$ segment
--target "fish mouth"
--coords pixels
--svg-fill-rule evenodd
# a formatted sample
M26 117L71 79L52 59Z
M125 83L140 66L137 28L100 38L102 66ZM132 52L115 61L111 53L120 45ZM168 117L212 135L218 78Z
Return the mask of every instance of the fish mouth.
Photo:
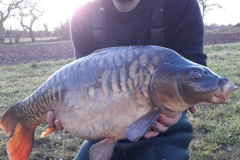
M222 104L226 103L226 101L231 94L237 89L237 85L236 87L229 79L227 82L219 86L215 93L214 93L213 97L210 102L211 103L218 104Z

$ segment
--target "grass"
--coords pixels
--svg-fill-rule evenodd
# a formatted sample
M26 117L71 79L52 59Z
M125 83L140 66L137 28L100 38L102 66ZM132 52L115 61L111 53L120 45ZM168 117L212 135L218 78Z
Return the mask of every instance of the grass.
M229 159L233 160L240 159L240 105L240 92L238 89L230 98L227 103L228 104L214 106L204 107L199 107L197 113L193 115L189 114L189 118L192 123L194 127L194 137L192 141L190 146L191 156L191 160L218 160ZM240 74L239 70L240 66L240 56L239 58L240 50L240 43L236 43L234 44L210 45L205 47L205 51L208 55L208 67L212 69L215 72L222 76L229 77L238 87L240 84Z
M240 100L240 92L238 89L230 98L226 104L206 107L199 107L197 113L188 115L191 122L194 128L194 137L189 148L190 150L191 160L221 160L225 159L232 160L240 159ZM26 97L31 93L51 75L55 71L64 65L70 62L72 60L59 60L61 61L44 62L38 63L20 64L16 66L0 66L0 117L8 107ZM67 159L73 159L80 147L82 140L73 137L69 134L62 134L59 132L53 133L48 137L41 139L40 136L42 131L46 130L48 124L42 124L37 129L35 135L35 141L30 159L39 159L42 157L46 156L52 159L59 159L64 156ZM208 56L208 67L221 76L229 77L237 86L240 86L240 62L240 43L233 44L211 45L205 47L205 52ZM7 160L6 147L7 139L0 130L0 159Z

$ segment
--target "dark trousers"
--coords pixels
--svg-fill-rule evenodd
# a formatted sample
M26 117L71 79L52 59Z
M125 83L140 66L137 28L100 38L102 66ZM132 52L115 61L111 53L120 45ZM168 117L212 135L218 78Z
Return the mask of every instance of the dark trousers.
M156 137L148 139L144 138L136 142L131 142L127 140L123 140L118 142L114 150L111 160L185 160L189 159L188 146L192 138L192 127L184 113L181 120L175 125L169 128L167 132L163 133ZM99 142L92 140L90 141L84 141L79 152L75 158L75 160L89 160L89 149L93 144Z

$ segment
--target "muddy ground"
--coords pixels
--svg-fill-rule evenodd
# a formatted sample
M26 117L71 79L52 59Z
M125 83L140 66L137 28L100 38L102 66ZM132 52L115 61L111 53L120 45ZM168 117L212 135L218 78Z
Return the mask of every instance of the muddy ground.
M54 60L65 59L74 58L74 52L72 44L70 41L64 41L66 42L39 43L27 45L19 44L21 45L8 45L0 46L0 66L3 65L14 65L20 63L38 62L43 61L49 61ZM240 42L240 31L239 33L217 34L206 34L204 39L204 43L205 45L214 44L222 44L229 43Z
M216 44L222 44L231 43L240 42L240 32L236 33L229 33L225 34L227 33L217 34L206 34L204 37L204 43L205 45Z
M24 44L16 45L8 45L0 46L0 66L3 65L14 65L20 63L38 62L43 61L50 61L54 60L65 59L74 58L74 52L73 47L71 42L70 41L68 42L64 42L44 43L39 43L28 45L22 45Z

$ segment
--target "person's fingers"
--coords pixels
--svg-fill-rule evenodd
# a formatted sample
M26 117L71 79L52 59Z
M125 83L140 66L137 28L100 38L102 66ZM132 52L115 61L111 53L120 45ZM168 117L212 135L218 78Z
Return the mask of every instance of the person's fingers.
M145 138L149 138L157 136L159 134L164 132L170 127L177 123L180 119L182 115L182 114L175 116L177 117L171 118L170 118L163 114L160 114L160 115L157 120L154 124L149 131L147 131L144 135Z
M68 133L68 132L65 128L61 131L64 133Z
M58 129L62 131L64 129L60 120L55 120L54 123L57 128Z
M53 124L55 119L54 115L52 111L48 111L46 115L46 122L50 124L48 125L52 125Z
M177 117L171 118L170 118L163 114L160 114L159 118L158 116L158 121L166 127L170 127L175 124L179 121L182 115L182 114L175 116Z
M151 131L146 132L144 135L145 138L151 138L156 136L161 133L159 132L158 132L150 130Z
M144 136L145 138L149 138L154 137L161 133L165 132L169 127L164 126L164 125L157 121L156 121L149 131L146 132Z
M190 107L189 110L191 113L196 113L196 106L192 106L194 107Z
M163 124L157 121L156 121L152 127L151 128L152 130L158 132L162 133L166 131L169 127L164 126Z

